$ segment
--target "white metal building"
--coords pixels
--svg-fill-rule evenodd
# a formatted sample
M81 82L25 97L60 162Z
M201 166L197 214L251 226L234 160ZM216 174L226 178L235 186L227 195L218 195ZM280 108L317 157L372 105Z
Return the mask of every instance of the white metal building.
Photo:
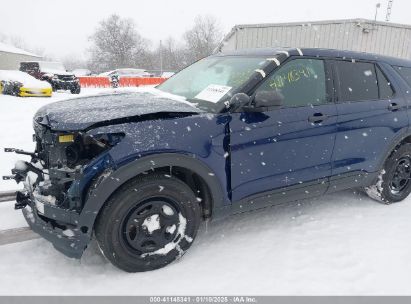
M0 70L14 70L19 69L20 62L25 61L37 61L42 59L42 57L37 55L15 47L0 42Z
M313 47L338 49L367 52L409 59L411 59L411 25L398 24L361 19L350 19L344 20L306 22L262 24L236 25L224 39L218 49L223 51L249 48L270 47Z

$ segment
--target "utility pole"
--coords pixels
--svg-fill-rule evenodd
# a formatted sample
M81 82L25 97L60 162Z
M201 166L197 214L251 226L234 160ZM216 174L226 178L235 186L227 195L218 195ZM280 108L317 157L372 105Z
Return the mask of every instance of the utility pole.
M389 0L387 6L386 16L385 21L388 22L390 21L391 13L393 2L393 0Z
M378 9L381 7L381 4L379 3L376 4L375 15L374 22L378 21L377 20Z
M159 48L160 54L160 77L163 73L163 60L162 45L162 40L160 40L160 44Z

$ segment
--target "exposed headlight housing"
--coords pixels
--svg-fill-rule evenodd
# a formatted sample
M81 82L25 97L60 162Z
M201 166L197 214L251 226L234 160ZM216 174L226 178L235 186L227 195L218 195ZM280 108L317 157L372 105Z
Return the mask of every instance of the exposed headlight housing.
M74 136L76 135L72 134L62 134L64 135L59 135L58 139L59 143L75 142L74 141Z
M65 149L65 153L68 167L75 167L79 165L84 165L91 161L94 158L109 149L118 144L124 137L124 133L115 133L103 134L91 135L84 133L78 133L76 134L59 134L58 139L59 143L67 145Z

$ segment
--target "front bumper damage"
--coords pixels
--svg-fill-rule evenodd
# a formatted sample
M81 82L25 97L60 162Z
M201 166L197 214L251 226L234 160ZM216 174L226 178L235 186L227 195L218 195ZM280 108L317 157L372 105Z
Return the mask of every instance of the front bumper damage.
M43 169L36 153L31 153L16 149L5 149L6 152L14 152L20 154L29 155L33 158L31 162L20 161L12 171L12 175L2 177L6 180L13 179L18 183L23 182L24 189L16 192L16 198L15 209L21 209L24 216L29 226L33 231L52 243L57 250L69 257L74 258L80 258L92 238L92 234L93 228L89 221L90 214L82 213L80 207L82 198L81 193L87 182L111 165L107 155L97 159L91 163L89 167L74 170L66 168ZM55 187L57 183L63 184L69 182L70 186L64 193L64 199L47 194L50 193L50 188ZM44 191L49 191L45 195ZM56 189L60 191L61 187Z
M80 258L90 241L90 235L86 233L82 232L78 224L79 215L77 213L59 208L51 205L45 204L36 199L30 192L17 192L15 209L22 209L22 212L29 226L33 231L52 243L55 248L67 256L73 258Z

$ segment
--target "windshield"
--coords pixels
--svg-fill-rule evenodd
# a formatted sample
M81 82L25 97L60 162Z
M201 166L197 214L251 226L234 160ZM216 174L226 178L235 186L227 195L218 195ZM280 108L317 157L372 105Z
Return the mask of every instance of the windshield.
M66 70L62 63L56 62L40 62L40 66L41 70L51 70L62 71L66 71Z
M221 108L221 103L227 99L226 94L234 91L244 84L256 70L264 67L268 63L263 57L227 56L224 57L208 57L197 62L178 73L157 87L159 90L186 98L189 101L197 104L199 108L214 112Z

